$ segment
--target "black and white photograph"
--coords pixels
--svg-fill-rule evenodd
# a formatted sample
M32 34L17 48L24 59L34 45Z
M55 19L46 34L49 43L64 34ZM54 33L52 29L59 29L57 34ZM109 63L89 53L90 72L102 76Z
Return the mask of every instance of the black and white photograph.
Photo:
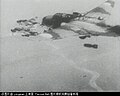
M0 92L120 92L120 0L0 0Z

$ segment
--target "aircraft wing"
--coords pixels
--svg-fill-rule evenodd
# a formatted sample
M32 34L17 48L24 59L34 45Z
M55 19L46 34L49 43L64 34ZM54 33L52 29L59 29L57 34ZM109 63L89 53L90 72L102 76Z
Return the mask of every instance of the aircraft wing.
M42 36L40 33L40 36L49 37L47 38L51 37L50 38L53 36L53 38L51 39L60 39L67 38L72 36L87 35L98 35L106 33L107 27L109 26L106 26L104 22L105 22L107 18L109 18L110 15L111 17L112 11L113 7L114 9L115 3L113 0L108 0L104 2L104 3L97 7L85 13L83 17L82 17L78 20L72 21L68 23L65 23L61 24L61 27L56 29L51 30L47 30L45 33L45 35L43 32ZM51 36L46 35L46 33L52 35L52 36ZM103 27L104 25L104 29ZM37 29L39 28L35 28ZM36 31L38 30L34 30ZM32 32L31 34L33 34Z
M67 30L74 31L72 32L76 33L80 35L84 35L83 34L85 35L87 34L98 35L102 35L106 33L107 33L107 28L112 27L108 25L104 22L112 15L112 9L114 8L115 4L116 3L112 0L108 0L106 1L99 6L85 13L84 16L79 19L80 20L73 21L69 23L63 24L61 28Z
M104 3L97 7L85 13L84 16L81 20L92 23L96 23L105 22L105 19L106 21L109 17L110 15L111 17L112 11L113 7L114 9L115 3L113 0L108 0L104 2Z

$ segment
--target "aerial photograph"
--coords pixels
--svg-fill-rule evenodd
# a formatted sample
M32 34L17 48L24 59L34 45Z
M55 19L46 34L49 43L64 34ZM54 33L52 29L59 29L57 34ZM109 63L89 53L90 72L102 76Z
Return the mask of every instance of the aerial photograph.
M120 92L120 11L119 13L120 5L120 0L0 0L0 92Z

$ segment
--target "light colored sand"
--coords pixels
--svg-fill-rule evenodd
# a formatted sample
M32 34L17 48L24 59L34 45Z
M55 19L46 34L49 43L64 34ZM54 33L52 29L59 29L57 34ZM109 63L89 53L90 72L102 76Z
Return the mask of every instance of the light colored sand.
M119 53L120 44L118 40L118 38L104 37L93 37L89 39L81 40L80 39L76 37L72 37L53 41L47 40L39 41L37 37L36 40L32 38L19 37L15 36L17 37L13 37L3 38L1 44L1 61L1 89L4 91L59 91L112 91L110 90L119 91L120 89L120 82L119 61L119 56L118 51ZM85 43L97 43L100 47L97 49L86 48L82 46Z
M92 76L90 80L89 81L90 86L97 90L99 92L103 92L103 91L98 85L97 87L96 80L99 78L100 74L91 70L89 70L85 68L81 68L75 64L75 63L72 59L68 59L64 54L65 53L60 52L59 48L56 46L52 44L48 43L47 42L48 45L53 46L54 50L55 48L55 53L56 53L60 54L58 55L62 57L70 63L68 64L77 70L82 70L91 74L92 74Z
M107 90L107 91L111 90L115 91L119 91L120 85L120 72L119 68L120 68L119 62L120 62L118 58L120 58L119 51L120 45L119 38L109 37L92 37L91 39L87 39L82 41L79 41L79 44L77 40L72 42L73 43L67 42L65 43L67 44L66 47L60 50L64 50L64 52L63 52L68 58L73 60L81 69L82 67L90 70L98 72L100 74L100 78L96 80L98 81L97 83L103 90ZM90 43L94 44L94 43L99 45L99 47L96 51L96 49L84 48L80 47L85 43ZM74 43L75 44L74 48L72 45L69 45ZM68 49L65 52L65 48ZM61 46L63 46L62 43L61 42ZM75 51L72 50L74 49Z
M91 74L82 70L76 70L74 67L70 66L69 67L69 62L62 57L55 53L53 47L50 46L45 43L46 41L41 42L37 42L31 41L27 39L21 38L6 38L2 40L2 51L1 74L1 89L4 91L50 91L80 91L80 87L82 89L85 87L89 86L89 81L91 77ZM92 88L88 90L95 90ZM83 77L85 75L88 77Z

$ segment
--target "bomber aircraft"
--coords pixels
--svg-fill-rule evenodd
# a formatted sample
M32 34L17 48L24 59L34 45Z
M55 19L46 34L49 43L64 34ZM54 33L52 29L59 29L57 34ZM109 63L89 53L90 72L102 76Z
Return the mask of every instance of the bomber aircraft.
M120 27L119 25L113 26L110 25L105 22L109 19L108 18L112 15L112 10L114 9L115 3L113 0L108 0L104 2L104 3L97 7L87 12L83 13L77 12L73 12L72 14L62 13L56 13L52 15L50 15L43 17L41 24L38 20L37 21L38 17L27 20L19 20L16 22L20 24L18 25L25 25L23 26L12 29L10 30L14 33L19 31L25 34L22 34L22 36L28 36L26 37L40 35L44 36L43 34L45 33L50 34L52 35L52 39L60 39L71 36L79 36L79 38L84 39L87 37L96 36L101 36L99 35L106 36L119 36L120 34ZM67 33L69 34L65 36L62 34ZM42 31L37 29L43 29ZM50 37L51 39L51 36Z

